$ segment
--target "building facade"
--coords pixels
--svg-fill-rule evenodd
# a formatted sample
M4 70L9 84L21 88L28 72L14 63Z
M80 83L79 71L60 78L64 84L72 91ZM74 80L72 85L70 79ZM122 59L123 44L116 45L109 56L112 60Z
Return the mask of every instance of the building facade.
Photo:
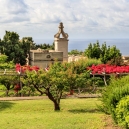
M29 64L33 66L37 66L41 68L45 68L49 66L51 64L56 60L60 62L67 61L68 61L68 34L63 31L63 27L64 28L62 21L59 25L59 32L58 30L57 34L54 35L54 38L55 50L45 50L38 48L40 49L34 50L30 50Z

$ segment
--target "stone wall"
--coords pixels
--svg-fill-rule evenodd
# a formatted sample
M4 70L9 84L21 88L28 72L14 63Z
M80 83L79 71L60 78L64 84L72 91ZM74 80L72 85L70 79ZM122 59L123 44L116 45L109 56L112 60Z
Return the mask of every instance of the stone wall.
M32 50L30 51L29 64L33 66L37 66L41 68L44 68L51 64L56 60L62 62L63 60L63 52L57 51L59 52L56 52L52 50L48 51L49 50L45 51L47 50L38 49L36 50Z

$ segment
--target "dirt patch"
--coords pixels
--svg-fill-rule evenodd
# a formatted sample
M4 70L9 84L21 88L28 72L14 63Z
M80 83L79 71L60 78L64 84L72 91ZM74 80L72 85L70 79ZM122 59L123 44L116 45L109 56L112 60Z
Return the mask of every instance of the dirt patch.
M112 119L110 115L106 115L105 117L104 115L103 121L105 124L105 126L101 129L124 129L120 127L115 124Z

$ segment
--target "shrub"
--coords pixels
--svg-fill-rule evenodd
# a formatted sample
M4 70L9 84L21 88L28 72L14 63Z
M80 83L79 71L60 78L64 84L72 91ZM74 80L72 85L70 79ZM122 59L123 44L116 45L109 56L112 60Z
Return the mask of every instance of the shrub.
M75 73L79 74L82 73L86 72L88 70L87 67L89 67L93 65L93 64L96 65L103 63L99 60L97 59L93 59L84 58L80 59L78 61L72 62L68 65L72 65L70 66L74 69Z
M126 97L125 97L119 101L118 105L116 107L116 111L115 111L117 123L122 126L123 126L127 129L129 129L129 96L128 96Z
M103 111L108 114L111 114L115 122L117 123L115 111L117 105L122 98L128 95L129 95L129 86L128 84L129 80L129 76L125 76L125 77L120 78L122 79L111 78L111 80L110 85L106 87L102 93L102 99L101 97L102 106L99 108Z

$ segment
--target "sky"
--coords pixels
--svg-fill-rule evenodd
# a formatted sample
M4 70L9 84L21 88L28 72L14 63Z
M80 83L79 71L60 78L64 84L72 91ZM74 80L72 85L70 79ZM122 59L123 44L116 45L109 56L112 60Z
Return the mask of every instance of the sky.
M25 37L33 37L34 41L38 42L45 39L50 39L54 40L54 36L58 31L58 27L60 22L63 22L64 28L64 32L69 34L69 39L87 39L110 38L129 38L128 33L129 35L129 0L0 0L0 38L3 38L4 35L6 30L9 31L13 31L18 33L20 37L20 38Z

